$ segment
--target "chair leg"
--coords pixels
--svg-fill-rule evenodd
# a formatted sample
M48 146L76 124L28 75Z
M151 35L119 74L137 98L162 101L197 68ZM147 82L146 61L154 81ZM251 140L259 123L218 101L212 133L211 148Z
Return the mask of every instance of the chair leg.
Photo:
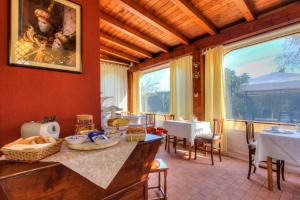
M281 162L281 170L282 180L285 181L285 176L284 172L285 170L285 162L283 159Z
M249 165L248 174L247 178L250 179L252 164L252 155L249 149Z
M277 160L276 165L276 170L277 182L277 186L280 191L281 189L280 181L281 177L280 175L281 167L281 161L279 160Z
M174 144L173 142L173 147L174 149L176 145L175 142L175 137L177 140L177 137L175 136L173 136ZM176 140L176 142L177 142L177 141Z
M194 160L196 160L197 156L197 142L194 142L194 149L195 155Z
M177 138L178 137L174 136L174 145L175 155L177 152Z
M167 150L168 136L169 135L165 135L165 150Z
M213 166L214 164L213 151L214 150L213 143L212 141L211 146L211 160Z
M206 144L202 144L204 145L205 153L205 158L207 155L207 148Z
M256 173L256 166L254 166L253 174L254 173Z
M165 200L169 199L167 197L167 171L164 171L164 200Z
M184 138L183 141L183 146L186 150L186 146L187 142L186 143L186 138Z
M219 143L219 149L218 150L220 162L222 162L221 151L221 143Z
M170 153L170 146L171 140L170 142L170 137L171 136L167 135L168 147L167 146L168 150L168 153Z
M161 188L161 172L158 172L158 187Z

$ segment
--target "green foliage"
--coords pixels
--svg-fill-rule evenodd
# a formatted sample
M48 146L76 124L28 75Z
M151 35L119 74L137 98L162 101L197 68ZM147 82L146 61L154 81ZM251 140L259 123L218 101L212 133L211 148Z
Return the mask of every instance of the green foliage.
M300 35L293 35L295 36L290 36L285 38L283 43L282 45L282 49L283 49L282 53L275 58L275 60L278 65L278 71L281 72L294 72L296 68L300 66Z
M244 119L247 114L249 113L249 109L254 109L253 104L253 102L251 98L240 92L242 85L249 82L250 77L249 74L243 73L242 75L238 76L236 75L235 71L227 68L225 68L225 78L227 94L226 98L227 106L227 118L238 119ZM248 105L250 106L245 106Z

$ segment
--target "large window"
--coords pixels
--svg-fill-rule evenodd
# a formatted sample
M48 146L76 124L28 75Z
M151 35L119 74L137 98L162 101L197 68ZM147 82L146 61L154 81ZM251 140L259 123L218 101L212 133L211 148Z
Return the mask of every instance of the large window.
M140 91L141 97L141 111L143 112L160 113L169 113L170 97L170 69L168 68L164 68L166 69L162 69L144 74L141 80L140 84L141 92Z
M224 61L226 85L227 111L227 119L234 119L276 122L283 122L292 123L300 121L300 34L294 34L294 35L283 37L232 51L226 54Z

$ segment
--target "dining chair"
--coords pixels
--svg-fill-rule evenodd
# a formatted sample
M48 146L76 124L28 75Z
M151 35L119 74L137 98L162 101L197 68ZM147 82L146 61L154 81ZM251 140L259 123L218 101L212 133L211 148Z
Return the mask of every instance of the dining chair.
M254 122L252 121L245 121L246 131L246 140L248 147L248 160L249 166L247 178L250 179L252 168L253 166L253 173L257 172L256 171L256 167L254 161L255 156L256 148L257 143L255 139ZM285 181L284 172L284 168L285 164L283 160L278 160L272 163L272 171L276 172L277 180L277 186L279 190L281 190L280 179L280 175L282 176L282 180ZM267 167L260 165L258 166L261 168L267 169L265 168ZM262 163L266 163L266 161L262 161ZM273 166L275 166L275 170L273 167Z
M177 152L177 145L178 143L182 143L184 149L185 147L186 149L187 142L186 138L179 138L176 136L172 135L172 133L167 132L165 142L165 150L168 150L169 154L170 152L170 145L173 144L173 147L176 154ZM164 115L164 120L175 120L175 115L173 114L167 114L169 115Z
M211 135L201 135L196 137L194 141L195 159L194 157L195 161L197 157L197 150L204 151L206 156L208 151L208 147L210 149L211 157L211 162L213 166L214 164L214 159L213 154L214 150L217 150L219 155L219 159L221 163L222 162L221 149L222 137L224 132L223 127L224 119L220 118L215 118L213 121L213 134Z
M146 116L145 121L146 128L154 128L155 126L155 120L156 122L155 118L156 114L152 113L146 113L145 116Z

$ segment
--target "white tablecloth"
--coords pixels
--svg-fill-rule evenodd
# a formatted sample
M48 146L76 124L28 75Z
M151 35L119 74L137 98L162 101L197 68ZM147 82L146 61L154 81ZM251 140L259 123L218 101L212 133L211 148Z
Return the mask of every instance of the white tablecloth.
M168 121L157 121L156 123L156 127L162 127L168 130L168 134L176 136L182 138L186 138L188 142L192 145L194 144L194 140L196 136L207 134L211 134L212 132L211 131L210 122L200 121L196 122L188 121L166 120Z
M292 134L283 134L267 132L266 131L259 134L257 134L257 144L256 149L255 160L256 166L261 161L267 160L267 157L271 157L278 160L283 160L291 164L300 165L300 132L295 132Z

